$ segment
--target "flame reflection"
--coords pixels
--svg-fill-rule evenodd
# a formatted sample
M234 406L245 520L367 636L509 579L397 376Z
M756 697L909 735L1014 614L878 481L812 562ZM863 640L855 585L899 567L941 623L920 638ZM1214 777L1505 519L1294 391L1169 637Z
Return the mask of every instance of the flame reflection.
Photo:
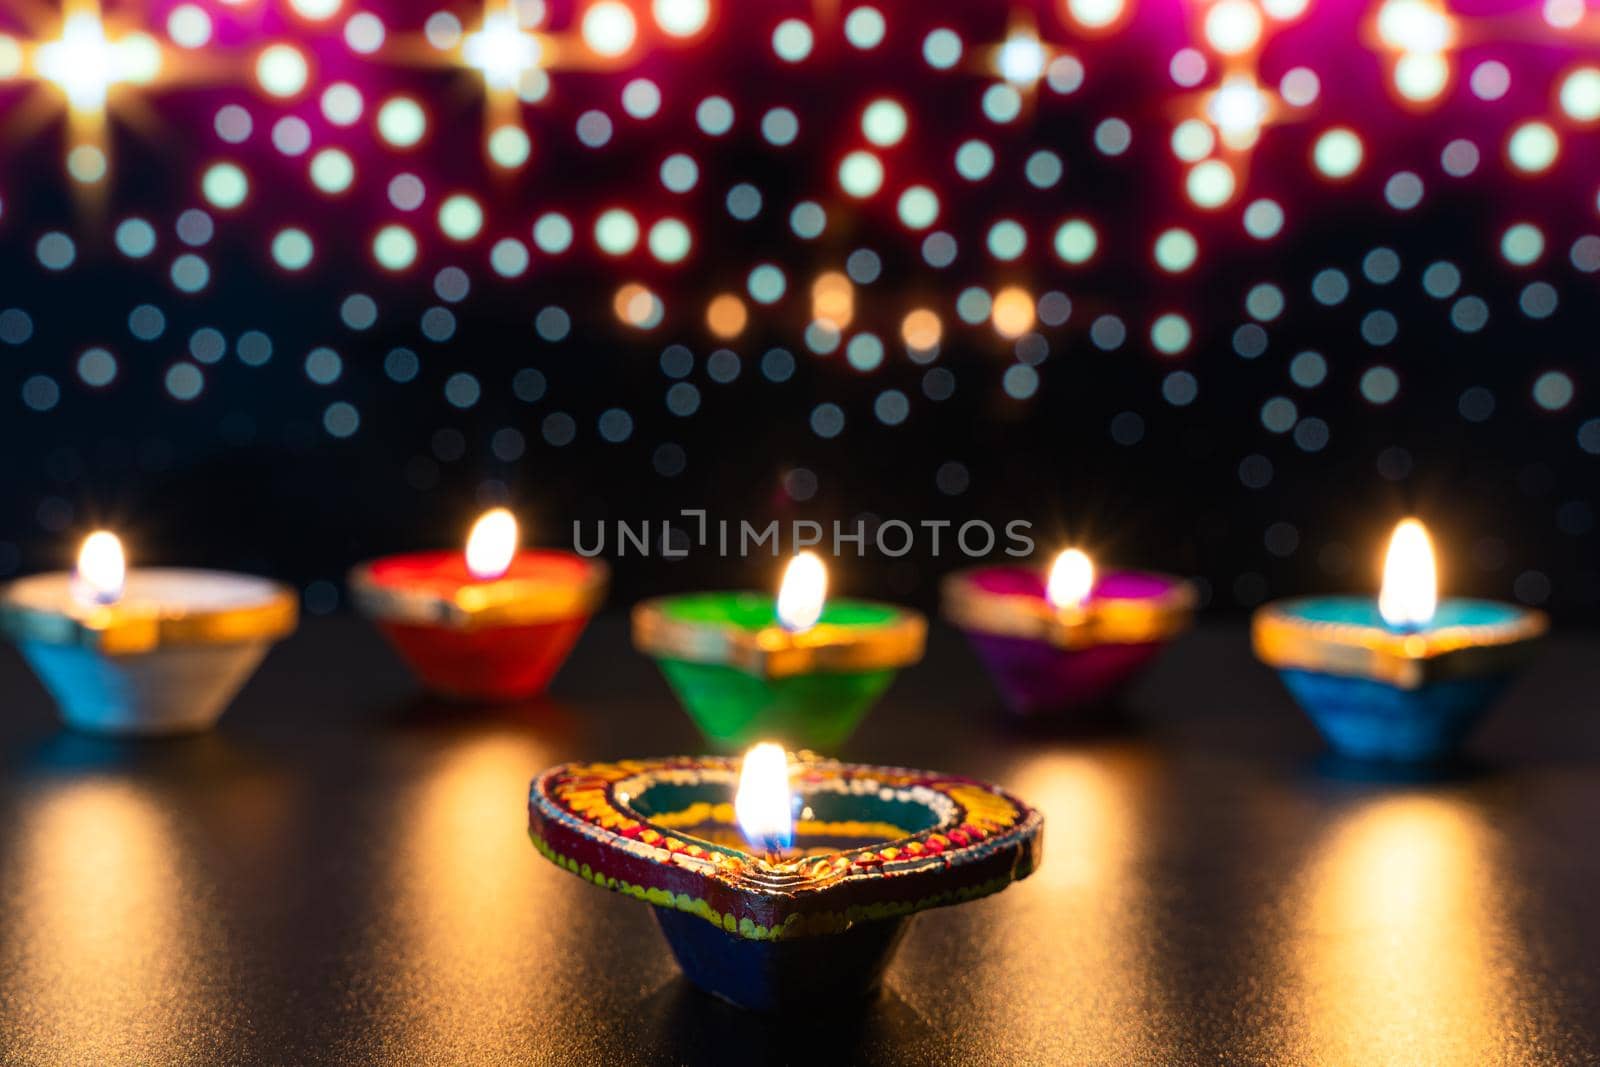
M149 793L122 782L91 779L54 788L37 806L26 806L21 838L23 882L6 888L10 904L0 956L10 1004L6 1042L13 1050L26 1049L29 1062L70 1062L91 1047L108 1062L164 1062L177 1055L189 1031L212 1022L199 950L204 935L203 918L182 902L194 897L183 866L186 846L171 818Z
M1304 1061L1318 1063L1511 1062L1519 1053L1505 1042L1538 1031L1525 1013L1517 936L1506 917L1505 874L1498 869L1494 834L1478 811L1457 802L1435 797L1398 796L1369 803L1334 827L1310 869L1305 894L1299 905L1306 930L1289 941L1304 953L1295 963L1302 987Z
M1035 1020L1034 1033L1053 1033L1061 1044L1050 1051L1056 1062L1165 1062L1173 1054L1176 1041L1162 991L1160 950L1154 928L1155 902L1148 868L1155 843L1151 829L1156 778L1150 758L1137 752L1110 748L1048 752L1024 761L1004 775L1008 787L1044 812L1046 827L1046 859L1032 876L1001 897L1007 914L985 927L986 953L973 966L998 969L981 987L985 996Z

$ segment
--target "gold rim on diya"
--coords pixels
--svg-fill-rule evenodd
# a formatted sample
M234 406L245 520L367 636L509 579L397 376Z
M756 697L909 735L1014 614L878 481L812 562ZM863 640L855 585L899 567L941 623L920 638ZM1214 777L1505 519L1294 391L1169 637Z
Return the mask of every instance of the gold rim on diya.
M292 634L298 622L298 598L288 586L264 578L197 569L147 568L145 574L179 576L222 576L258 582L266 594L256 603L216 608L186 608L171 606L141 606L137 600L106 605L75 606L69 610L27 602L35 582L59 581L60 575L45 574L20 579L9 584L0 595L0 630L17 640L36 641L94 649L108 655L137 654L172 645L218 645L272 640Z
M1198 599L1194 586L1185 580L1152 572L1118 572L1148 575L1173 584L1157 597L1092 599L1082 607L1057 608L1040 596L994 592L980 588L974 578L988 566L962 570L947 576L941 584L941 615L963 630L1050 643L1062 649L1073 650L1108 644L1145 644L1167 640L1188 628Z
M1274 602L1256 610L1252 620L1252 644L1259 659L1277 669L1304 670L1375 681L1411 691L1433 682L1501 673L1523 663L1529 654L1529 642L1548 631L1549 618L1542 610L1526 609L1507 622L1446 626L1417 633L1399 632L1376 626L1305 619L1296 611L1313 597Z
M347 582L352 598L366 616L385 622L446 627L461 630L546 623L592 614L604 599L609 579L609 568L602 560L584 559L586 571L580 582L557 582L542 578L510 577L466 584L448 593L435 588L404 587L375 581L372 562L358 565L348 573Z
M926 620L921 614L878 602L856 601L892 613L891 619L879 624L847 626L821 622L802 632L792 632L774 623L753 631L732 623L671 619L664 607L676 597L664 597L640 602L632 611L632 634L635 648L654 657L711 665L729 666L760 678L773 679L813 673L848 673L900 668L921 660L926 642Z

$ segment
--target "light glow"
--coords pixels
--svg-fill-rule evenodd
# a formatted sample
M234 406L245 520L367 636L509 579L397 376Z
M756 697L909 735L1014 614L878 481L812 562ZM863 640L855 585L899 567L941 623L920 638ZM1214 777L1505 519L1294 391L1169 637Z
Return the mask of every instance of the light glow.
M466 36L462 46L462 55L467 64L480 70L489 86L498 89L515 89L524 73L538 65L542 50L538 39L522 30L511 10L486 14L481 29Z
M786 568L776 601L776 612L779 623L785 629L794 633L802 633L812 628L820 618L825 605L827 589L827 570L821 559L814 552L804 551L795 556Z
M1267 98L1249 76L1235 76L1227 79L1212 96L1207 110L1226 144L1231 148L1244 149L1253 145L1268 114Z
M1436 612L1438 595L1435 557L1428 531L1419 520L1409 518L1400 522L1393 532L1385 557L1379 600L1380 613L1386 624L1392 628L1405 630L1422 628L1431 623Z
M1047 580L1046 599L1056 609L1077 609L1082 607L1092 594L1096 577L1093 561L1085 552L1077 548L1068 548L1058 554L1053 563Z
M751 748L742 759L738 789L734 801L734 811L744 837L751 846L769 854L791 847L794 837L791 793L788 782L788 758L783 746L772 742L762 742Z
M516 554L519 541L519 530L517 521L511 510L501 507L488 510L474 523L468 538L465 553L467 568L476 579L486 581L497 579L504 575Z
M1014 84L1032 86L1042 77L1047 59L1046 53L1038 38L1029 34L1017 33L1009 37L996 53L995 64L997 72L1008 81Z
M97 530L88 535L81 545L71 586L73 597L83 604L103 606L116 603L123 595L126 575L126 560L122 544L115 534L105 530Z
M87 112L98 112L104 109L111 87L122 82L143 83L153 79L160 69L160 48L145 34L130 35L113 42L107 38L104 25L96 12L80 11L65 19L60 38L40 45L35 56L36 69L40 76L58 86L65 94L71 107Z

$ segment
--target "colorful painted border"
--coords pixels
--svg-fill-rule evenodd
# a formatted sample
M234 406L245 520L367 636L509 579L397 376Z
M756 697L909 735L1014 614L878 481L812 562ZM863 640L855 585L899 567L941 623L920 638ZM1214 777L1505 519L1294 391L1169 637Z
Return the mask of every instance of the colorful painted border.
M893 614L887 623L869 626L838 626L823 622L797 634L775 624L754 631L731 623L691 621L673 618L666 609L675 598L665 597L640 602L632 612L633 642L640 651L656 657L696 663L729 666L760 678L780 678L812 673L848 673L899 668L921 660L926 641L926 620L920 613L864 600Z
M1504 623L1446 626L1415 633L1399 632L1376 626L1305 619L1301 607L1315 598L1297 598L1269 603L1256 611L1252 620L1252 643L1259 659L1277 669L1302 670L1371 680L1411 691L1436 681L1487 676L1507 671L1527 661L1533 642L1548 631L1549 619L1543 612L1520 608L1512 619Z
M678 758L560 765L538 776L529 792L530 837L543 856L592 883L652 904L695 914L729 933L756 941L829 935L861 922L898 917L991 894L1032 873L1041 859L1043 815L998 788L971 779L914 770L817 761L805 764L791 782L796 792L872 796L891 790L900 801L926 806L938 816L937 824L920 832L803 860L780 870L747 853L674 832L675 817L652 821L629 806L629 799L654 785L736 784L740 760L729 757Z
M533 577L510 577L468 584L446 591L419 583L413 585L382 581L375 574L375 567L387 561L414 561L420 566L451 553L444 551L410 554L362 563L351 570L346 581L358 609L370 618L391 623L440 626L463 630L544 623L592 614L603 600L609 583L609 569L605 562L554 549L525 549L519 554L527 558L556 557L566 564L576 561L582 565L582 579L576 582L554 581Z
M977 578L994 567L976 567L952 573L942 581L941 613L962 630L1046 642L1071 651L1106 644L1145 644L1168 640L1189 627L1198 596L1192 584L1175 576L1145 571L1120 571L1115 574L1148 577L1168 584L1167 590L1154 597L1092 599L1081 609L1058 609L1040 596L993 592L983 587Z
M155 608L132 603L117 603L63 611L35 594L41 585L56 585L66 578L61 572L17 579L0 592L0 631L19 641L34 641L92 649L107 655L126 655L144 653L165 646L229 644L275 640L294 632L298 622L298 596L289 587L267 579L228 572L178 568L141 568L142 574L181 579L188 575L245 579L260 586L260 598L247 603L222 607L184 609L170 604Z

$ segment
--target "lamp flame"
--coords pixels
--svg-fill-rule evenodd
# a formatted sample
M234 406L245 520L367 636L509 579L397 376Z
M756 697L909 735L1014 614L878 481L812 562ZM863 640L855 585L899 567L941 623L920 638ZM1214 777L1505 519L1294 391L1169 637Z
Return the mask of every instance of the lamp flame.
M735 815L745 838L751 845L771 854L790 847L793 842L792 800L788 784L788 757L782 745L764 741L752 747L745 755L741 764L739 784L734 802Z
M79 600L96 605L108 605L117 602L123 594L126 574L126 562L123 547L118 537L109 531L99 530L86 537L80 548L72 585L74 594Z
M501 577L509 567L518 547L519 531L516 517L504 507L488 510L476 521L469 535L466 550L467 567L474 577L480 580L491 580Z
M807 551L798 554L791 560L785 571L777 598L776 611L780 625L792 632L804 632L816 624L823 612L827 589L827 571L821 559L814 553Z
M1380 614L1388 626L1398 629L1415 629L1428 625L1434 618L1438 600L1435 557L1429 535L1424 525L1414 518L1407 518L1396 526L1387 550L1379 599Z
M1046 596L1049 603L1057 609L1081 607L1091 594L1095 583L1095 568L1092 560L1085 552L1076 548L1068 548L1059 553L1054 561L1047 581Z

